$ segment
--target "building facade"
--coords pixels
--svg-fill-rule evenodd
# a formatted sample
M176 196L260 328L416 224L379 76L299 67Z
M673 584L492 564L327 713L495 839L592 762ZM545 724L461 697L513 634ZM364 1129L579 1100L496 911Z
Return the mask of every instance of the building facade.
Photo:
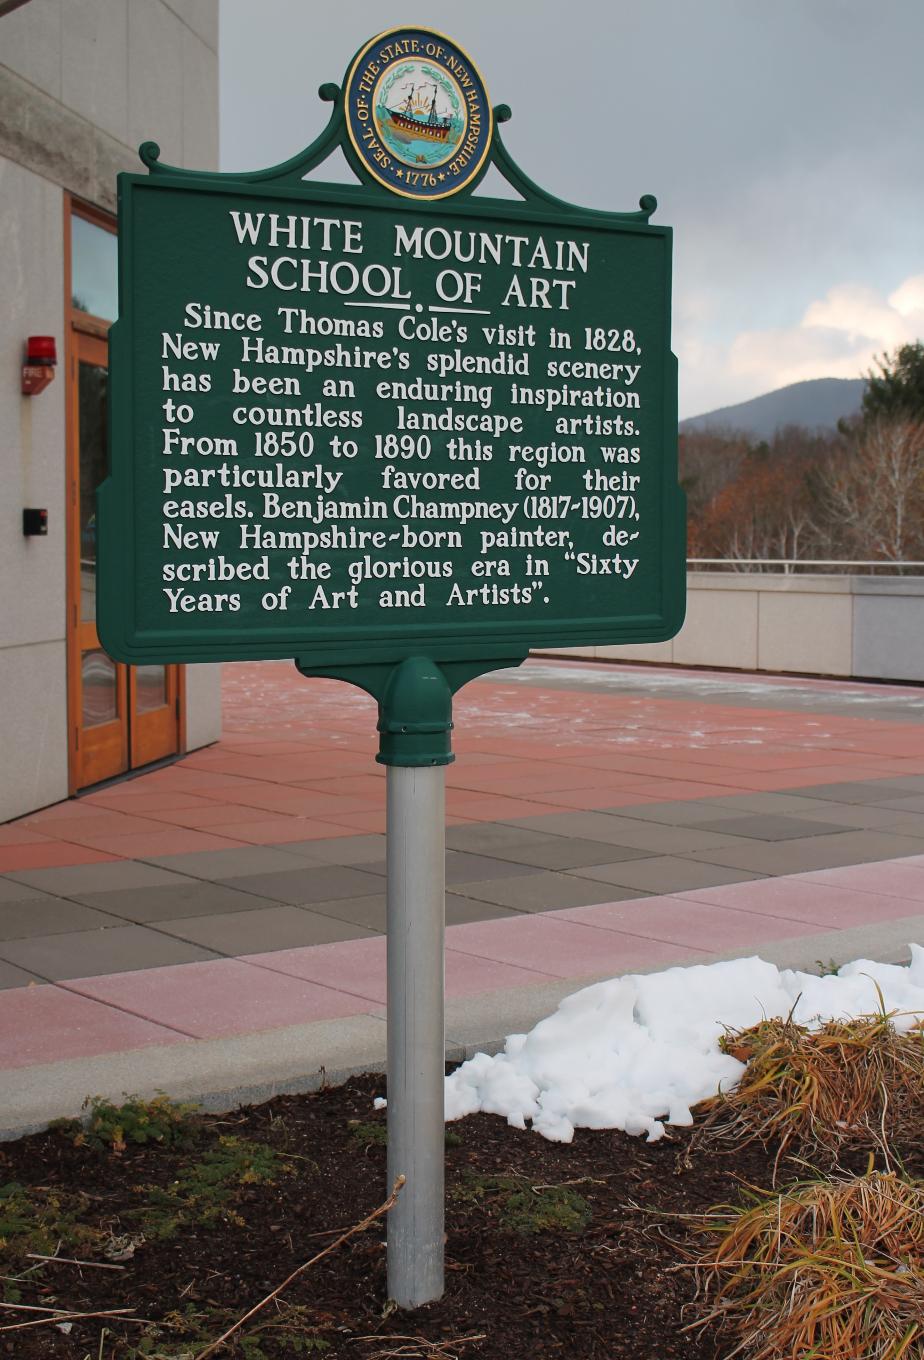
M11 819L105 781L216 740L221 730L218 666L122 666L100 648L95 627L95 491L106 470L107 334L117 308L115 212L117 172L141 169L136 147L145 139L159 142L166 162L210 170L218 163L218 0L0 0L0 582L0 821Z

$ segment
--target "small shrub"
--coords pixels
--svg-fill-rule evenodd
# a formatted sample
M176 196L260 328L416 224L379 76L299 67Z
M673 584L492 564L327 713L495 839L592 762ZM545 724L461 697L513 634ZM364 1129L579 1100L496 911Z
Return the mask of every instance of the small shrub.
M778 1194L758 1193L747 1206L721 1206L711 1211L698 1226L713 1240L695 1261L706 1312L693 1328L716 1322L738 1342L731 1354L746 1353L750 1360L791 1360L796 1357L830 1360L921 1360L924 1355L924 1183L902 1179L893 1173L871 1172L864 1176L799 1183Z
M778 1159L791 1148L803 1156L823 1153L836 1162L840 1149L881 1147L887 1153L892 1141L913 1135L924 1116L924 1031L897 1032L887 1014L847 1021L832 1021L812 1032L790 1020L770 1019L746 1030L729 1032L721 1042L724 1050L748 1065L736 1089L705 1102L709 1133L738 1145L750 1139L779 1143Z
M84 1120L56 1120L49 1127L60 1133L79 1147L84 1146L97 1151L110 1151L120 1156L129 1145L144 1145L155 1143L163 1147L184 1149L193 1145L203 1127L197 1106L191 1103L178 1103L161 1094L147 1101L135 1096L127 1096L123 1104L117 1105L101 1097L88 1097L83 1106L90 1112Z

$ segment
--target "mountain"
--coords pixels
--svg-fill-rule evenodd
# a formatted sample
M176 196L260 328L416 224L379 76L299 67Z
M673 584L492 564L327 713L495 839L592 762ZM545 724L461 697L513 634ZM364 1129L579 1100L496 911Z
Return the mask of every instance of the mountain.
M859 411L866 384L864 379L845 379L825 378L796 383L744 402L722 408L680 421L680 432L711 430L737 430L756 439L770 440L779 428L789 425L798 425L812 430L836 428L838 421Z

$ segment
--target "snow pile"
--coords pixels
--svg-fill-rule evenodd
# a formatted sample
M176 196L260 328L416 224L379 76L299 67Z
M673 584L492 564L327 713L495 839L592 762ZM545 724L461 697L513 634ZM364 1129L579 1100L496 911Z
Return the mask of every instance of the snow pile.
M758 958L666 970L652 975L630 975L590 986L568 997L529 1033L509 1036L503 1052L492 1057L479 1052L446 1080L446 1116L449 1121L477 1112L504 1115L512 1126L524 1128L529 1120L534 1130L552 1141L570 1142L576 1127L617 1129L655 1141L664 1134L664 1124L691 1124L690 1106L736 1084L745 1067L719 1050L718 1041L725 1028L746 1028L765 1018L783 1018L791 1012L798 1023L814 1027L830 1019L850 1019L894 1009L896 1029L908 1029L924 1016L924 949L912 944L910 968L861 960L844 965L837 974L824 977L778 968Z

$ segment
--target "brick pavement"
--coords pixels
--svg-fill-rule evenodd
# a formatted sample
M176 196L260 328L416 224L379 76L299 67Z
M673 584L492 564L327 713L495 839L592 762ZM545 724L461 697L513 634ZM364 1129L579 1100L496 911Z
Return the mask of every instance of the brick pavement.
M456 704L456 763L447 770L447 996L457 1001L589 977L792 943L909 921L924 914L924 692L920 689L537 661L466 687ZM384 997L384 770L375 763L374 704L341 683L302 680L288 663L262 663L225 668L225 735L220 743L174 764L0 827L0 1070L277 1030L300 1023L381 1013Z

